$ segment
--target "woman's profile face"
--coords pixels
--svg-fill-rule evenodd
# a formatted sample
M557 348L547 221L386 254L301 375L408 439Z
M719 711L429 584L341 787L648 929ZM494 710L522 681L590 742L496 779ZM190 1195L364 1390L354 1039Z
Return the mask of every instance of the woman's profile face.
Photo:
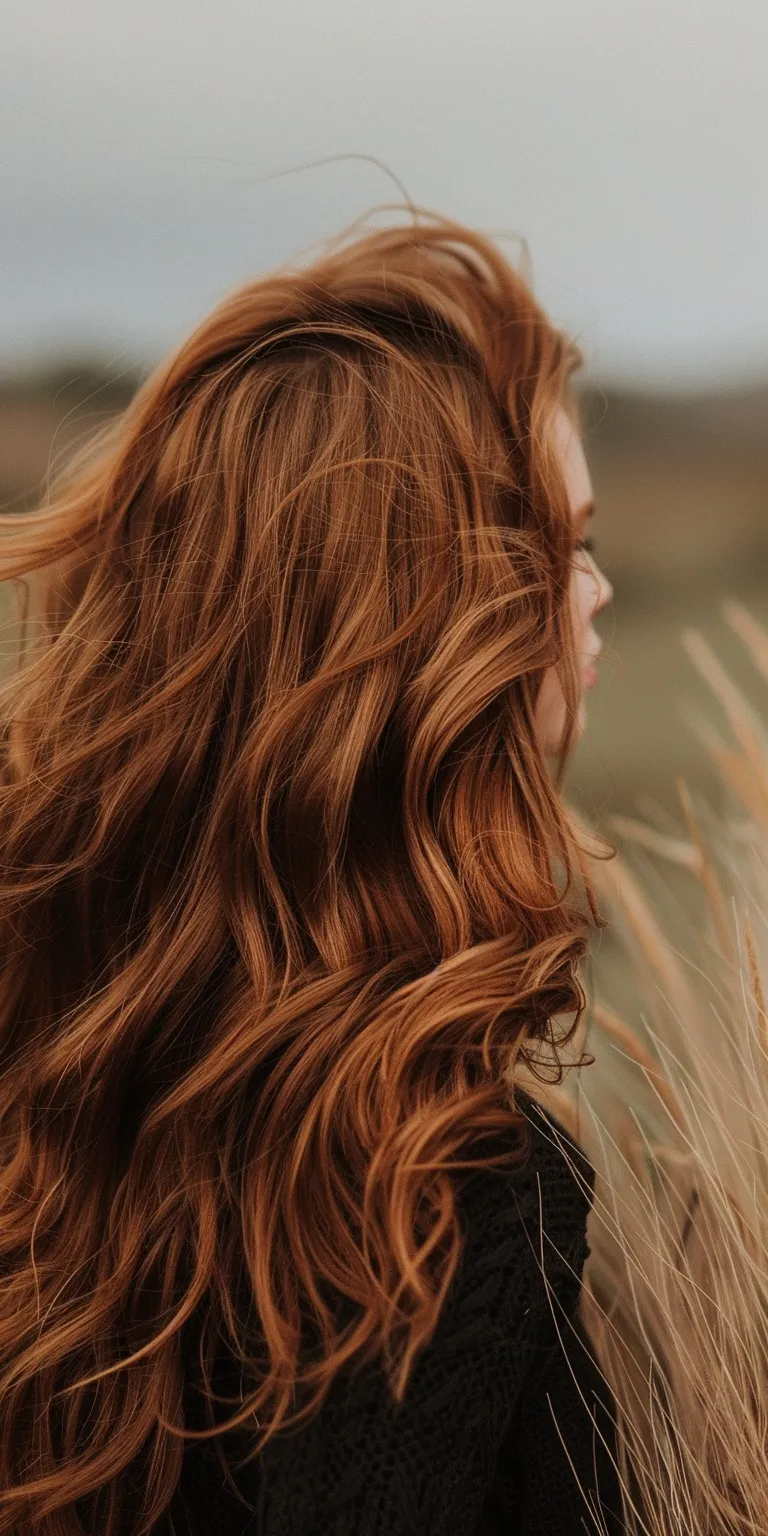
M580 738L586 726L585 691L597 682L597 673L594 663L603 645L592 625L593 618L613 599L612 587L599 568L592 554L582 544L589 534L589 520L594 512L592 483L578 432L566 411L561 408L557 415L555 427L557 447L565 479L577 546L570 586L571 611L580 669L581 691L576 739ZM545 673L536 706L536 723L539 737L546 755L553 756L559 751L566 725L566 703L555 667Z

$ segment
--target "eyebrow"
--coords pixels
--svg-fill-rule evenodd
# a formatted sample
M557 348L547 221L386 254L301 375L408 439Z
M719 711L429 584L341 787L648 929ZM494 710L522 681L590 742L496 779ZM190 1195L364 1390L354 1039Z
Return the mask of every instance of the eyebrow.
M594 500L589 500L582 505L576 512L576 518L582 518L586 519L594 515L596 511L596 506Z

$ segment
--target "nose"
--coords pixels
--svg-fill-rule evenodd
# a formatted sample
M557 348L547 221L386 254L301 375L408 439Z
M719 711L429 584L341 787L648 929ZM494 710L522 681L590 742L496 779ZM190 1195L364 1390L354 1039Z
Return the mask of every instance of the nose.
M595 574L597 578L596 597L594 612L598 613L613 600L613 589L612 585L601 569L595 563Z

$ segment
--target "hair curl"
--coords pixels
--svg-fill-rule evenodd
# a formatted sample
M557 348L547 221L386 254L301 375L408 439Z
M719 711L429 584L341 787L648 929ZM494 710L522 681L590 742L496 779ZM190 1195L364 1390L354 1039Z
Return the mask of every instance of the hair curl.
M87 1528L112 1536L137 1485L136 1532L149 1532L177 1488L184 1442L184 1350L194 1336L207 1429L213 1435L211 1360L222 1337L253 1385L226 1425L258 1424L254 1448L315 1410L344 1364L383 1355L394 1395L402 1398L416 1352L430 1339L460 1256L453 1171L519 1160L524 1136L483 1160L483 1140L521 1127L508 1079L512 1065L585 1004L577 969L596 912L583 856L558 793L572 724L554 777L535 734L534 703L545 669L559 666L572 721L578 680L567 597L574 535L551 427L579 352L547 319L519 274L482 235L418 209L410 221L334 241L310 264L260 277L227 298L144 384L127 410L34 514L0 518L0 580L25 579L31 638L0 694L0 1531L68 1536Z

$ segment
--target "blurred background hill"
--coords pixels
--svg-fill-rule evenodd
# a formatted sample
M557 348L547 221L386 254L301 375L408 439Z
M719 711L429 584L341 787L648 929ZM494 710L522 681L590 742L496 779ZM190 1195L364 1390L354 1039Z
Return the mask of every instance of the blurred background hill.
M657 810L676 813L675 776L682 773L694 786L714 795L717 781L687 716L710 697L679 642L683 627L701 627L748 692L759 689L739 644L720 615L724 599L735 597L764 621L768 616L768 379L764 385L688 395L588 384L581 393L587 451L598 501L594 529L599 558L614 586L614 603L598 622L604 642L600 684L588 697L590 728L571 768L570 785L574 798L598 820L611 811ZM0 379L0 500L5 509L25 510L39 498L49 472L130 400L142 374L138 367L113 368L91 356L10 373Z

